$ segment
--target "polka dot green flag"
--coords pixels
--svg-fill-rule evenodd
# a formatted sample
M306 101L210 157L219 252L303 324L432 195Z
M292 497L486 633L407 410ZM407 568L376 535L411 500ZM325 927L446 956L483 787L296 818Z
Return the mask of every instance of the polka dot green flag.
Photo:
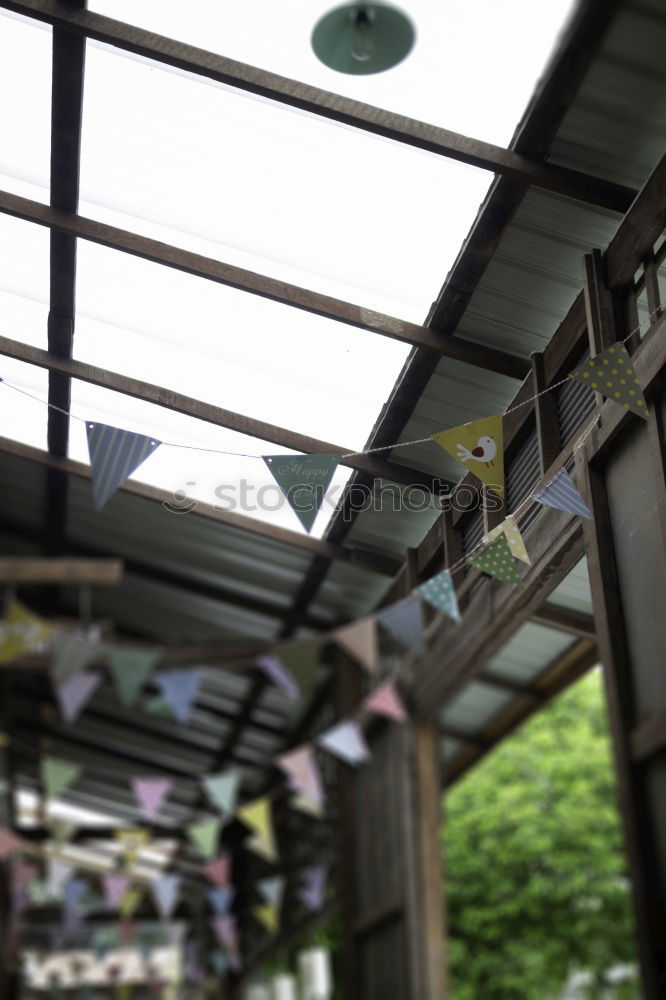
M492 543L468 558L468 562L486 573L503 581L523 588L524 584L517 571L514 559L505 535L502 534Z
M627 351L622 342L618 342L584 363L573 372L571 377L592 389L601 393L614 402L647 419L647 404Z
M422 599L457 622L461 621L454 585L449 570L444 570L416 588L415 593Z

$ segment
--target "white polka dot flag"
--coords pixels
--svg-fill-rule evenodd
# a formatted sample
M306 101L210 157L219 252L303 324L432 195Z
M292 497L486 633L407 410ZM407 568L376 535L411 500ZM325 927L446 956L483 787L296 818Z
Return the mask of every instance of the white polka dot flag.
M364 708L369 711L400 723L407 722L407 713L393 682L389 681L380 686L368 696L364 703Z
M573 514L591 519L594 517L565 469L561 469L551 481L540 491L533 496L539 503Z
M500 580L521 587L525 587L516 569L515 562L505 535L502 534L492 543L475 554L470 556L468 560L470 564L482 570L486 573Z
M415 593L422 599L458 623L461 619L454 584L449 570L444 570L416 588Z
M514 557L524 562L528 565L531 565L531 561L526 549L520 530L513 516L508 516L504 521L489 532L483 539L484 543L489 543L493 541L503 533L506 538L510 549Z
M646 419L648 415L646 402L627 350L621 342L617 342L591 359L584 362L572 373L571 377L603 395L627 409Z

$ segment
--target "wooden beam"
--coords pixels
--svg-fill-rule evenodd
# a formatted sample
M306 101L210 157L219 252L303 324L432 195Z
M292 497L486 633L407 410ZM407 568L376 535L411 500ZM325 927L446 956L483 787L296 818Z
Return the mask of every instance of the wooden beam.
M120 583L123 575L123 561L116 558L108 558L84 559L80 558L0 557L0 584L25 584L29 583L114 585Z
M551 604L545 603L531 615L531 621L543 625L563 631L582 638L596 639L596 628L593 616L574 612Z
M339 560L391 577L398 567L395 561L378 553L356 547L337 545L286 529L275 526L229 511L218 510L212 505L194 501L194 507L187 513L176 514L170 513L169 517L199 517L276 542L307 551L314 555L325 555L332 560ZM41 450L4 438L0 438L0 455L4 454L60 469L79 478L90 480L90 469L87 465L68 459L58 459ZM171 498L158 488L127 480L119 491L156 503L161 510L155 512L167 514L163 505Z
M582 676L598 662L597 648L587 640L582 640L556 658L538 677L531 688L518 692L510 704L499 712L481 731L483 742L463 748L446 766L445 785L448 789L500 742L554 698Z
M50 200L52 208L66 212L76 212L78 205L85 55L85 38L54 26L52 37ZM74 331L77 241L73 236L52 231L50 235L50 297L48 321L48 348L53 355L68 358L72 352ZM54 372L49 375L48 399L53 408L48 412L47 439L49 452L58 457L66 456L69 436L70 378ZM45 536L47 553L60 554L66 519L68 481L58 469L46 468ZM84 8L86 0L69 0L69 10Z
M659 712L649 717L638 725L631 734L631 755L633 760L637 762L643 761L666 748L666 712Z
M48 228L53 232L82 239L199 277L219 283L414 346L425 348L438 357L448 357L521 380L529 369L529 362L515 355L459 338L445 338L426 328L364 307L305 289L102 223L68 212L64 212L0 190L0 212Z
M46 369L51 372L131 396L239 433L261 439L284 448L310 454L349 454L353 449L321 440L256 419L239 414L156 385L138 380L69 358L61 358L41 349L0 336L0 354ZM344 466L365 471L375 476L405 485L418 485L430 490L448 486L445 482L421 471L391 462L375 455L354 455L341 461Z
M632 202L635 192L625 186L546 162L542 160L380 109L291 80L87 11L73 11L53 0L1 0L1 5L8 9L162 63L394 140L587 202L624 213Z

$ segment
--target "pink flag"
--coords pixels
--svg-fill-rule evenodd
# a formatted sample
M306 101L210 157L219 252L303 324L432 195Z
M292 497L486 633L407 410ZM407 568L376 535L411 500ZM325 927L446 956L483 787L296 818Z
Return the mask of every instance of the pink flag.
M227 854L221 856L205 865L203 870L209 880L221 888L225 888L229 885L230 873L230 858Z
M102 679L101 674L86 671L72 676L64 683L56 688L56 694L62 716L67 723L75 723L86 704L90 701Z
M407 714L393 682L389 681L374 690L364 702L364 709L401 723L407 722Z
M164 800L171 790L172 783L169 779L155 778L132 778L132 785L133 792L143 816L149 821L155 821Z
M324 799L324 794L320 775L311 745L307 744L277 758L276 763L287 775L287 780L290 788L318 805L323 805Z
M8 828L0 828L0 859L3 859L9 855L23 849L24 842L13 834Z
M229 913L228 915L215 917L211 919L210 923L220 944L226 949L232 969L238 970L240 967L240 959L238 935L235 915Z
M130 884L130 878L123 875L105 875L102 881L107 905L112 908L118 907Z

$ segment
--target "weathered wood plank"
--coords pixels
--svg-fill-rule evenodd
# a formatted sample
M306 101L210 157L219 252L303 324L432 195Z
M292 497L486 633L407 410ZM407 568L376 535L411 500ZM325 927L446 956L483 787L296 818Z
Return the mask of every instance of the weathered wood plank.
M89 584L112 585L118 584L123 576L123 561L115 558L82 558L0 557L0 584L48 583L53 584Z

